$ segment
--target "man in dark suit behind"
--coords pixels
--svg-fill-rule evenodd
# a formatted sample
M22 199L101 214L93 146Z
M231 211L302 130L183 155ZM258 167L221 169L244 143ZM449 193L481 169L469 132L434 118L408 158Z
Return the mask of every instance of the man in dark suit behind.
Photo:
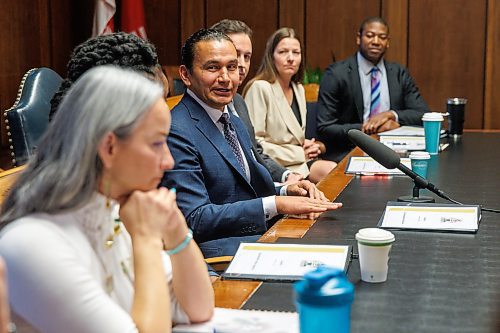
M318 136L327 146L326 158L339 162L354 146L347 137L347 132L353 128L362 130L368 134L374 134L396 128L403 125L421 125L423 113L428 112L428 108L407 69L396 63L385 62L383 57L389 45L389 29L387 23L380 17L367 18L361 25L356 40L359 49L356 55L352 56L345 60L333 64L328 67L321 82L318 100L317 117ZM378 75L377 84L372 86L373 75Z
M173 170L167 171L162 181L162 186L177 188L177 201L205 257L233 255L241 241L254 241L267 230L267 221L278 214L298 214L322 212L339 208L340 204L330 203L312 183L303 181L276 189L267 169L254 159L251 141L246 129L238 117L230 113L227 106L234 98L239 82L237 54L231 39L224 34L210 29L202 29L189 37L182 49L180 75L188 89L179 104L172 110L172 122L168 143L176 164Z
M247 129L253 145L256 159L267 168L275 182L282 182L293 183L303 179L302 175L287 169L282 166L265 153L262 146L255 138L255 132L249 116L248 109L243 97L239 94L235 94L233 98L233 102L228 105L231 111L237 114ZM219 31L230 37L236 49L238 60L239 84L240 88L248 74L251 63L252 49L252 43L251 38L253 31L243 22L238 20L224 19L212 25L211 29Z

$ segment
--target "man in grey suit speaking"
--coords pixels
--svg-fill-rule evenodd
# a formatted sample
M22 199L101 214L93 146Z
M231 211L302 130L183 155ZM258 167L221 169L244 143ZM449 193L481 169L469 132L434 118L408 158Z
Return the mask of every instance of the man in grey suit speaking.
M255 138L255 132L253 126L249 117L247 105L240 94L235 94L233 101L229 106L232 112L237 114L244 124L252 141L255 153L256 159L267 168L275 182L280 182L293 183L303 179L302 175L285 168L275 161L269 156L263 152L263 147L259 144ZM252 40L251 42L252 30L243 22L238 20L224 19L212 25L211 29L219 31L227 35L232 40L237 52L238 62L239 81L240 87L248 74L251 63L252 51Z
M326 71L321 82L318 100L317 117L318 138L327 145L327 151L325 157L338 162L355 146L347 138L347 132L353 128L361 130L368 134L373 134L396 128L402 125L422 125L421 120L423 113L429 110L407 69L398 64L384 61L384 55L389 45L389 29L387 23L380 17L367 18L361 25L356 40L359 49L356 54L342 61L330 65Z

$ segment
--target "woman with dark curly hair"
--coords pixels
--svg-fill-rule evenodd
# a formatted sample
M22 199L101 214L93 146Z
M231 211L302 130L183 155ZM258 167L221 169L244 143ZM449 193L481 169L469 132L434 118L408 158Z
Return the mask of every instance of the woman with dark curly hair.
M133 70L144 73L153 78L157 78L158 57L154 45L147 41L129 33L118 32L112 34L94 37L80 44L74 49L67 66L67 76L62 83L58 91L51 100L51 109L49 117L51 121L63 97L67 91L78 78L91 68L102 65L112 65Z

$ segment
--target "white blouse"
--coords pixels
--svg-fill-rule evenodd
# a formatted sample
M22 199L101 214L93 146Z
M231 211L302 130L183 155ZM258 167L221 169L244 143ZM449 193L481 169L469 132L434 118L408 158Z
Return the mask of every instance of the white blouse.
M55 333L62 332L87 333L104 332L111 333L138 332L130 314L133 298L133 269L131 240L122 223L116 222L112 216L117 216L118 205L114 203L110 207L106 207L106 197L96 193L90 202L81 208L70 212L52 215L46 214L34 214L16 220L3 229L0 235L0 253L7 265L9 298L13 311L38 331ZM177 323L187 323L189 319L176 300L172 287L172 269L169 257L164 254L164 265L171 296L173 321Z

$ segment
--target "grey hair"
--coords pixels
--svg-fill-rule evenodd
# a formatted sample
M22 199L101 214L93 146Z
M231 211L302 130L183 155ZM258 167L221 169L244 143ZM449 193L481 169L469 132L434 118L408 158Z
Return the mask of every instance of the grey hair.
M50 126L38 145L37 151L10 191L2 206L1 227L6 223L29 214L38 212L53 213L80 207L86 204L97 189L99 179L103 169L102 162L97 153L98 145L107 133L113 132L119 139L127 138L140 121L158 99L162 98L162 89L158 84L135 72L111 66L101 66L89 70L73 85L64 98Z

